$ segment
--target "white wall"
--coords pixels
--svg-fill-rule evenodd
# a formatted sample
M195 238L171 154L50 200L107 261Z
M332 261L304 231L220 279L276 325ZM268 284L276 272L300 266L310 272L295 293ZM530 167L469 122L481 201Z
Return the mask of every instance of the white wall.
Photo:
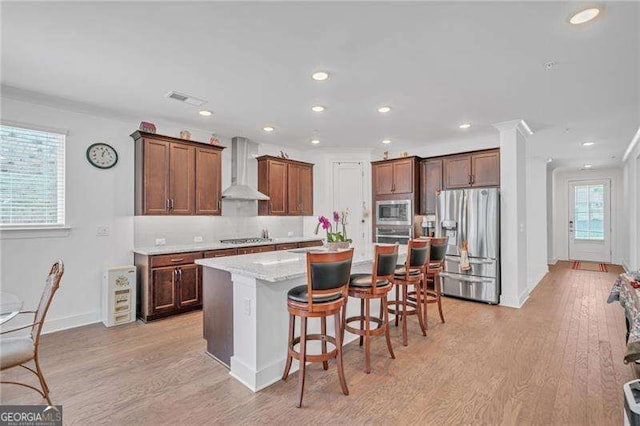
M629 270L636 270L640 269L640 143L636 143L635 147L628 156L623 166L623 176L624 198L623 202L624 216L624 222L627 226L628 231L622 243L625 248L622 261L623 265Z
M0 234L0 289L18 295L25 303L25 309L35 307L41 294L45 278L51 264L59 258L65 261L65 273L61 286L49 313L46 330L56 330L100 321L100 291L102 271L107 266L129 264L133 263L134 233L139 243L147 246L156 237L167 237L167 244L180 244L192 241L194 235L202 235L206 240L240 236L247 236L246 232L259 232L263 225L267 225L275 236L284 236L290 231L297 235L302 235L302 218L279 220L272 218L166 218L150 217L136 218L138 233L134 232L134 143L129 135L138 127L140 120L116 116L103 116L64 109L4 97L0 99L2 109L2 120L8 123L29 125L67 131L66 145L67 219L70 230L42 233L5 231ZM119 152L119 162L112 170L100 170L91 166L85 159L86 148L94 142L108 142ZM223 151L222 188L230 184L231 149ZM156 122L159 134L178 135L182 128ZM191 129L193 140L208 141L209 131ZM260 154L277 154L281 148L276 145L261 145ZM109 226L110 234L104 238L96 236L97 226ZM309 159L307 155L301 151L285 149L292 158ZM230 146L229 140L221 140L223 145ZM174 232L177 228L185 232Z
M622 169L582 170L568 169L555 169L552 174L553 186L552 199L552 231L550 235L553 241L552 247L553 252L548 255L555 261L560 260L568 260L569 255L568 250L569 241L568 237L569 181L601 179L611 179L611 225L612 229L611 236L612 263L621 264L625 252L624 239L620 236L628 230L623 215L622 203L624 196L622 190L623 179Z
M526 175L526 200L527 222L527 284L529 292L532 291L548 271L548 257L547 252L548 248L547 239L547 164L546 160L538 158L527 158Z

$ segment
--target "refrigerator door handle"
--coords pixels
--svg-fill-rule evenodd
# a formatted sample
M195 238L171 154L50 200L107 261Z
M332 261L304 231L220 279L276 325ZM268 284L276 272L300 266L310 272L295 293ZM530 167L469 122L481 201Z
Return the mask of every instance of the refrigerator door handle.
M485 278L479 277L469 276L454 274L446 272L440 272L440 276L457 280L462 282L477 283L491 283L495 282L495 278Z

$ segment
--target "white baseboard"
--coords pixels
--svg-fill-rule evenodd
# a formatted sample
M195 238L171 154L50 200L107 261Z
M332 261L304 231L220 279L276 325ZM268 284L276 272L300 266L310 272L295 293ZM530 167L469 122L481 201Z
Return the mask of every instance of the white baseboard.
M549 265L553 265L557 264L557 263L560 259L557 257L554 258L550 259L549 258L548 263Z
M631 269L629 265L626 260L623 260L621 263L621 265L624 269L626 273L629 273Z
M527 287L518 297L501 295L500 298L500 305L503 306L519 309L525 304L529 297L529 290Z
M82 314L66 317L54 319L47 319L44 326L43 333L46 334L55 332L67 329L74 328L99 322L101 321L99 312L88 312Z

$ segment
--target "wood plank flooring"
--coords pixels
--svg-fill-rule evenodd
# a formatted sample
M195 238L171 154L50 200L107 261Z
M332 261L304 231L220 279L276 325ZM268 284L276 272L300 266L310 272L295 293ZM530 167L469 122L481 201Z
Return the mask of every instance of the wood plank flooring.
M110 330L97 324L44 336L42 346L43 368L50 385L54 402L64 406L65 424L156 425L160 424L267 423L291 424L320 423L358 424L367 423L474 424L579 424L620 425L622 421L622 384L636 377L635 367L623 364L625 326L622 308L617 303L609 305L605 302L619 269L604 273L570 269L570 263L557 264L534 291L521 310L444 298L446 324L439 324L436 309L429 309L429 335L421 337L415 317L410 318L409 347L402 347L400 328L391 327L396 360L389 360L383 337L372 343L372 374L363 374L363 352L356 342L346 346L345 369L351 395L342 396L334 363L326 373L316 363L308 368L303 409L294 408L297 375L255 394L229 376L227 370L205 355L200 312L147 324L133 324ZM43 402L36 393L15 386L1 385L0 400L1 404L26 404ZM21 371L3 372L3 380L29 377Z

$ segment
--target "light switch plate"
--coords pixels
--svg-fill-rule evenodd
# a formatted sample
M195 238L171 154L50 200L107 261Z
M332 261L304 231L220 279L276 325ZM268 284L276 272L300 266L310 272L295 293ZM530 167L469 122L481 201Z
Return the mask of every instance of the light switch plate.
M165 238L159 238L155 239L155 245L157 246L161 245L165 245L166 241Z
M194 236L194 242L197 243L203 242L203 237L201 236Z
M288 236L290 237L294 236L294 232L292 231L288 231Z

